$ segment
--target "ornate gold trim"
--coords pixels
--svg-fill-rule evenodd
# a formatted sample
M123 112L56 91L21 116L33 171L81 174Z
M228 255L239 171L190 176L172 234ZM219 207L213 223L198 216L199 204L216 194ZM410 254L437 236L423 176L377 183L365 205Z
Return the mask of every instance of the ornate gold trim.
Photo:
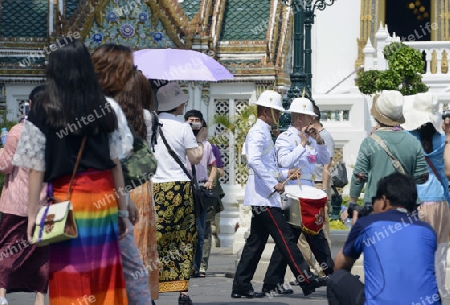
M378 7L377 18L377 23L375 24L379 25L380 23L380 21L383 25L385 24L386 16L386 0L377 0L378 2L377 9Z
M183 32L183 28L188 31L188 17L183 13L181 8L177 1L173 0L145 0L142 5L146 4L150 9L152 13L152 17L151 21L154 26L160 20L169 36L178 48L190 48L190 46L193 35L189 33ZM95 20L99 25L104 17L104 10L111 0L85 0L79 4L79 6L70 19L69 30L73 32L78 31L82 39L85 39L92 27ZM186 38L184 43L179 39L183 36Z

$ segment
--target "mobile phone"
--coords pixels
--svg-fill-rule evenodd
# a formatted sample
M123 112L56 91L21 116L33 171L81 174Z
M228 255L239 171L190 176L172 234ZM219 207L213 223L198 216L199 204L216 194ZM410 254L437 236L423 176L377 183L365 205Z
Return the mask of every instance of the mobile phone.
M23 114L25 118L26 120L29 114L30 108L30 104L27 102L25 102L23 108L24 106L23 110Z

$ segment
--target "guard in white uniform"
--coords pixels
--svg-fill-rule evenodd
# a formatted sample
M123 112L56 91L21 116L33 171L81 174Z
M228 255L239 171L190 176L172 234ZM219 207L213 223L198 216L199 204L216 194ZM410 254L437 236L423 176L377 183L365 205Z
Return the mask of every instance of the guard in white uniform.
M269 235L273 238L281 255L286 259L287 263L300 284L305 295L311 294L315 289L323 284L318 277L311 273L297 245L297 240L282 213L280 194L284 192L284 186L279 181L296 170L285 170L280 173L277 162L274 145L271 136L271 125L277 125L279 117L284 109L281 104L281 95L274 91L266 90L260 97L256 103L258 120L250 130L246 138L245 145L247 164L249 168L249 177L246 187L244 205L252 207L252 216L250 234L246 241L235 275L231 297L236 298L245 297L249 298L262 297L266 294L259 292L254 292L251 282Z
M313 105L308 98L297 98L292 101L289 111L292 113L292 126L286 131L279 135L275 143L275 148L277 153L279 166L283 168L293 168L300 169L300 181L300 185L314 186L314 176L316 163L321 164L329 163L330 155L325 144L318 131L310 126L313 121L311 116L316 116L313 109ZM264 279L263 292L267 292L276 289L278 293L284 294L293 293L292 289L283 289L283 283L288 261L281 255L280 250L277 245L273 253ZM322 229L316 236L303 231L307 242L326 275L333 273L334 269L334 263L331 256L331 252ZM291 225L295 240L297 241L302 231L300 226ZM297 184L299 181L295 180L290 180L287 184ZM327 278L323 278L322 281L327 281Z

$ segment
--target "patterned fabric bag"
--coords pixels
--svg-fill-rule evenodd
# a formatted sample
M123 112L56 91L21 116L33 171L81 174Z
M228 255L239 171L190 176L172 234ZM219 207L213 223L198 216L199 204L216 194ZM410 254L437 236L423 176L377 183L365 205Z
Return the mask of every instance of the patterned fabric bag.
M122 170L124 178L125 187L128 187L128 189L133 189L141 185L150 180L151 177L155 174L157 166L157 161L155 155L144 140L136 136L134 129L130 126L129 126L134 138L133 151L131 155L121 161L122 166Z

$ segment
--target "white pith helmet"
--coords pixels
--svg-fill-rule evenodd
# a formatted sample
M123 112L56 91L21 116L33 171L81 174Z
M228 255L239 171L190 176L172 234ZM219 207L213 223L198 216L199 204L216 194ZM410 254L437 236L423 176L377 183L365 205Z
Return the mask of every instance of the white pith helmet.
M278 92L271 90L267 90L262 93L258 99L254 104L275 109L284 112L285 110L283 106L282 105L282 96Z
M304 114L312 116L317 116L314 111L313 105L311 101L309 99L305 98L295 98L291 103L290 107L286 112L292 113L291 112Z

